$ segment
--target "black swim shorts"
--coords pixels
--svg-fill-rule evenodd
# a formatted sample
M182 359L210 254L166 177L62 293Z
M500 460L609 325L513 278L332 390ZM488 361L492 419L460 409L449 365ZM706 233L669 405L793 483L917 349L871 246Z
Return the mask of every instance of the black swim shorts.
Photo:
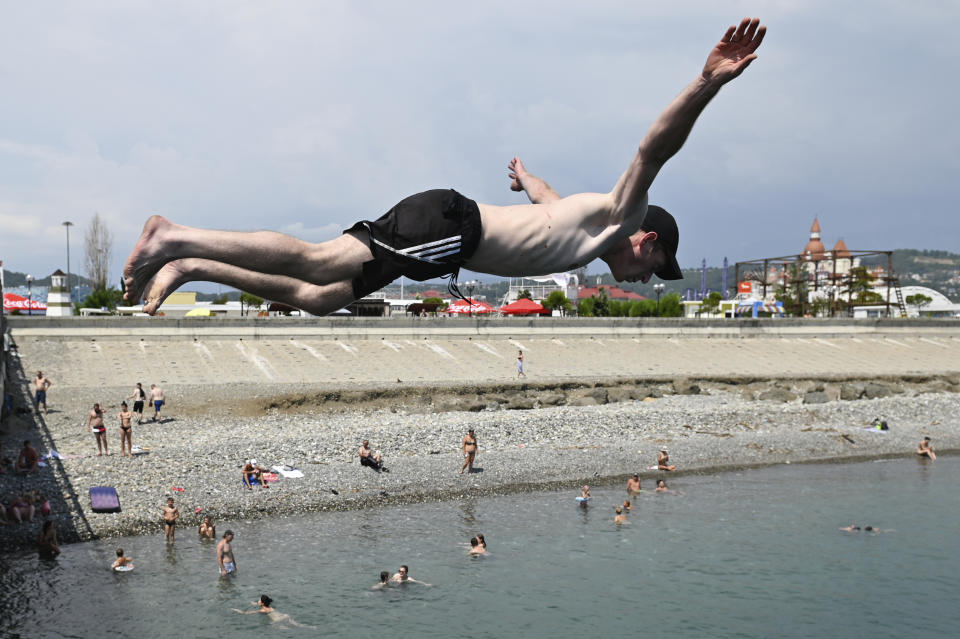
M427 191L404 199L376 221L360 221L344 232L367 230L373 260L362 264L362 275L353 280L353 294L357 300L382 288L402 275L417 281L446 276L455 280L461 266L471 257L479 243L481 232L480 212L476 203L451 189Z

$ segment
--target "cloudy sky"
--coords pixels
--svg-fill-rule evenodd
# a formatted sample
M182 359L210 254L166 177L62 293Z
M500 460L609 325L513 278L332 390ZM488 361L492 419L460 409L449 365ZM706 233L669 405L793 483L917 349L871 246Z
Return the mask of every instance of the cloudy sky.
M82 230L98 212L115 233L114 281L147 216L157 212L183 224L239 230L274 229L316 242L331 238L360 218L374 219L404 196L429 188L452 187L481 202L501 204L523 201L507 189L506 164L516 154L561 193L610 190L657 113L694 77L726 27L746 15L759 15L770 30L755 63L709 105L684 149L661 171L649 198L676 214L682 230L679 257L682 267L799 252L817 215L828 247L842 236L851 249L925 248L960 251L958 83L960 5L954 2L849 2L802 0L743 2L566 2L345 2L233 0L196 2L4 2L0 30L0 253L5 268L42 276L65 266L64 220L72 220L72 268L79 271Z

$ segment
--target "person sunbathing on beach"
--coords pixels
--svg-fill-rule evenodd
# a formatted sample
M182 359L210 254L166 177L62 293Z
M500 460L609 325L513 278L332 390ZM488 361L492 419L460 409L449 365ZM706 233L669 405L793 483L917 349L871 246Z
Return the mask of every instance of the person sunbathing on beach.
M267 469L259 466L256 459L245 460L242 470L242 479L243 483L248 489L252 490L252 485L255 480L262 488L269 488L263 478L263 474Z
M336 239L315 245L284 234L267 231L245 233L192 228L173 223L159 216L150 217L123 268L124 299L135 305L145 299L143 311L153 315L168 296L188 281L209 281L224 284L319 315L327 315L403 276L420 281L449 275L453 292L460 268L506 277L550 274L580 268L599 258L607 264L616 281L646 282L655 274L662 279L683 279L676 255L680 235L674 217L659 206L648 206L648 190L666 162L681 149L701 113L724 85L740 75L754 61L767 29L758 20L746 18L737 26L730 26L710 52L700 73L653 122L628 167L608 193L583 193L562 197L543 180L529 173L518 157L509 164L512 191L525 191L531 204L500 206L478 203L452 190L431 190L405 199L378 220L357 222Z
M364 440L359 451L360 463L363 465L368 466L378 471L385 470L383 467L382 457L379 451L373 451L369 445L369 440Z
M664 446L658 454L657 459L657 469L665 471L675 471L677 466L669 464L669 457L668 450Z
M244 611L237 609L233 609L233 611L242 614L266 614L272 622L282 626L286 625L303 628L316 629L316 627L298 623L287 614L277 612L272 606L273 599L267 595L262 594L258 601L250 603L257 609Z

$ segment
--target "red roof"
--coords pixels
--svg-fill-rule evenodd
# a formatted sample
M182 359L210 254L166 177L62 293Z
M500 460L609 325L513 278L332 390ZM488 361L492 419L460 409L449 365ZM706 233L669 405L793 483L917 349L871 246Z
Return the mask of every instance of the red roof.
M835 245L833 251L835 257L840 258L850 258L851 255L843 239L839 239Z
M578 290L578 298L584 298L595 297L599 295L599 288L606 289L608 297L615 300L627 300L631 301L638 300L645 300L646 298L634 292L624 290L618 287L602 285L598 287L580 287Z
M422 299L435 297L436 298L442 298L445 294L436 290L430 289L420 293Z
M817 218L815 216L815 219L811 228L811 233L817 232L816 233L822 232Z

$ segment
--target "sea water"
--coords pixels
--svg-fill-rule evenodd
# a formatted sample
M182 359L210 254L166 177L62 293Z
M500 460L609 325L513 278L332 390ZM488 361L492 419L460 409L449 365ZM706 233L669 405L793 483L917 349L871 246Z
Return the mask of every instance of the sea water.
M621 487L594 488L588 509L574 502L578 491L553 491L247 522L216 521L218 534L234 529L238 574L220 579L212 541L200 542L194 528L180 528L173 546L157 535L65 545L60 559L46 562L29 553L0 555L0 637L257 637L263 635L365 637L588 637L658 635L692 637L945 637L960 633L960 496L960 458L942 457L933 463L912 458L851 464L798 465L674 479L667 493L655 493L646 481L625 526L613 525L614 508L627 498ZM275 625L265 615L238 615L263 593L272 596L276 609L317 630ZM430 584L371 590L381 570L394 571L408 563L411 576ZM134 571L120 574L108 570L119 544L134 561ZM470 558L466 542L478 532L487 536L489 555ZM882 533L840 531L850 523L880 527Z

